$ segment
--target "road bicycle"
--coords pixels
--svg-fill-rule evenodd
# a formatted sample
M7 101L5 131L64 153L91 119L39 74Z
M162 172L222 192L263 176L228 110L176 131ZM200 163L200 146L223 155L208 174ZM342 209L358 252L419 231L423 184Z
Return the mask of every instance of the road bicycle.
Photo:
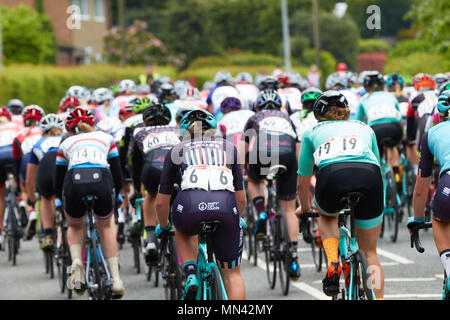
M374 300L376 299L368 273L368 266L365 254L359 247L356 238L355 230L356 226L355 219L355 208L361 200L365 198L364 194L357 192L352 192L343 197L341 202L350 208L342 211L338 219L340 233L339 244L339 254L342 265L349 264L350 271L345 280L345 288L331 299L335 300ZM318 212L312 212L302 214L302 219L313 218L319 217ZM350 231L346 226L346 216L350 216ZM346 277L345 272L343 277Z
M85 267L86 265L85 275L86 285L90 300L108 300L117 298L113 296L111 286L111 276L101 248L99 236L97 230L94 211L94 205L97 197L91 195L81 198L88 212L86 219L86 229L85 252Z
M415 186L416 178L416 173L414 172L414 168L410 161L409 161L405 155L405 149L402 143L399 148L400 156L400 166L402 173L402 193L400 197L402 204L406 208L408 216L413 216L413 195Z
M423 253L425 250L421 244L419 235L419 231L422 230L427 230L433 227L431 222L426 222L424 223L415 225L410 228L411 238L410 236L411 244L411 248L416 248L416 249L419 253ZM450 294L446 294L445 290L445 286L447 281L447 275L444 269L443 291L442 298L444 300L450 300Z
M37 231L37 235L39 244L39 249L42 250L43 255L44 261L45 270L46 274L50 276L50 280L54 278L54 258L55 254L54 250L54 246L49 247L42 249L42 244L44 240L45 236L44 229L41 217L40 204L41 202L38 196L39 200L36 202L35 207L37 218L36 225L40 226ZM54 239L54 234L53 237Z
M257 241L255 234L256 221L255 218L256 212L253 203L249 194L247 186L245 188L247 202L245 211L243 217L245 219L246 227L244 231L244 246L243 251L247 260L251 262L253 257L253 264L257 267L258 253L258 244L261 251L262 246ZM245 176L244 181L247 182L247 178Z
M268 182L267 188L268 194L268 199L266 211L268 217L267 221L268 225L266 234L263 238L263 247L265 256L266 268L266 273L270 288L274 290L276 283L276 277L278 272L281 289L283 295L288 295L290 282L289 270L292 261L289 246L289 236L287 226L286 214L279 204L279 200L275 186L272 182L275 180L287 170L286 166L280 165L276 165L269 168L266 178Z
M219 221L215 220L213 221L203 221L199 223L198 234L198 245L197 268L197 276L200 286L197 292L196 300L228 300L228 298L223 282L218 266L215 261L212 243L212 234L223 224Z
M55 202L55 224L56 244L54 252L54 257L56 265L59 288L61 293L66 293L67 298L71 300L73 291L66 285L69 281L70 267L72 263L69 246L67 241L67 237L68 223L65 217L63 210L61 201L58 198Z
M135 210L133 215L132 213L132 218L131 225L128 231L129 233L128 240L131 244L133 249L133 253L134 267L139 275L141 271L140 253L142 246L142 239L141 239L144 228L143 227L143 223L142 212L141 207L144 201L144 198L139 198L135 200Z
M311 250L313 259L315 266L317 272L321 272L323 263L326 267L327 263L327 258L323 246L322 240L319 231L318 222L318 218L316 217L308 219L306 216L302 215L300 218L300 233L302 233L304 241L311 246Z
M23 232L20 211L18 203L18 199L15 193L14 187L14 177L10 174L6 183L7 196L5 200L5 207L4 232L5 236L3 246L8 252L8 261L12 262L13 267L17 265L17 256L19 252L20 246L20 241L22 238L24 233Z

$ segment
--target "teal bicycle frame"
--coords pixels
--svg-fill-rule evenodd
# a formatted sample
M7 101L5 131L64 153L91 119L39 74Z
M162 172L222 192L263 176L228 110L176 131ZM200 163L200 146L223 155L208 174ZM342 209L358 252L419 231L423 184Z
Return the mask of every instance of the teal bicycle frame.
M394 213L395 209L395 207L388 207L387 201L388 195L388 184L393 185L394 183L389 176L390 170L391 170L386 161L385 161L383 157L380 164L382 172L383 188L383 195L384 207L383 214L385 215L389 215ZM395 193L396 201L398 206L401 206L401 200L397 192Z

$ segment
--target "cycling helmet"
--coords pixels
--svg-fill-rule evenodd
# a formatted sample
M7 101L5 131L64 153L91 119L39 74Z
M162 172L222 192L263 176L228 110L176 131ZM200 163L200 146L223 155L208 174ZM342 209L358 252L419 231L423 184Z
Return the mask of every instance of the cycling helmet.
M136 94L141 95L146 95L150 93L150 86L147 84L140 84L136 85Z
M99 88L95 90L94 90L91 96L91 101L98 104L102 104L106 101L111 101L114 99L113 94L111 90L106 88Z
M55 114L48 114L41 119L39 123L39 126L41 130L44 134L49 132L52 128L57 128L63 131L64 131L65 126L63 121L60 117Z
M215 84L217 85L221 83L226 82L230 84L234 82L233 81L232 77L230 73L226 71L220 71L216 73L214 80Z
M185 107L187 106L179 108L176 114L176 122L179 123L184 116L186 114L191 111L195 110L199 110L198 108L192 107Z
M247 72L242 72L238 74L237 74L235 78L235 82L238 83L253 83L253 78L251 74Z
M282 101L280 95L274 90L263 90L258 96L256 100L255 107L256 109L260 110L281 109L282 105Z
M444 114L447 115L450 108L450 90L446 90L448 91L445 91L440 95L438 99L437 108L440 114Z
M279 84L278 80L272 77L269 76L262 79L259 84L258 87L260 91L267 90L278 90L279 86Z
M347 71L345 75L346 79L347 77L348 86L350 86L354 84L358 83L358 74L355 72Z
M393 87L396 82L403 88L405 83L405 81L402 75L398 74L391 74L387 76L386 82L386 86L389 87Z
M440 88L440 86L450 80L445 74L441 73L437 74L433 77L433 78L436 84L436 88Z
M118 86L118 93L131 92L133 93L136 92L136 85L134 81L128 79L126 80L121 80Z
M161 85L165 83L171 83L172 81L170 77L158 77L160 78L155 79L150 86L151 92L156 93Z
M186 87L180 96L180 99L183 100L201 100L201 98L200 93L198 89L191 86L190 87Z
M208 129L213 128L213 129L217 128L217 122L214 116L207 111L203 110L192 110L184 115L180 122L180 129L183 130L187 130L191 125L193 123L197 121L201 121L202 123L202 129Z
M301 97L301 102L303 106L307 109L312 109L314 103L323 93L321 90L314 87L310 87L304 91Z
M177 94L173 85L169 83L163 83L159 88L157 92L157 96L159 104L160 103L169 103L178 98Z
M343 94L338 91L334 90L330 90L322 94L315 102L313 107L314 115L318 120L325 115L330 107L334 106L342 108L349 108L348 102L346 98Z
M383 86L385 83L383 76L380 72L376 71L367 71L364 75L363 85L365 89L370 88L376 86Z
M220 107L220 111L223 113L227 111L232 109L234 110L238 110L242 108L242 105L241 100L235 97L226 97L221 103Z
M153 104L153 101L149 98L145 97L147 98L138 99L140 98L132 100L133 107L133 111L135 114L139 114L144 112L144 110Z
M190 83L188 81L184 80L178 80L174 82L173 86L177 96L179 97L183 95L186 89L192 87Z
M153 104L145 109L143 113L143 120L146 121L151 121L157 119L165 120L168 124L171 121L172 117L171 118L171 113L168 107L163 104Z
M6 107L2 106L0 106L0 117L5 117L9 119L10 122L12 120L12 116L11 114Z
M77 107L81 105L79 99L73 96L69 96L64 98L63 99L61 102L59 107L61 112L64 112L68 110L68 109L72 109Z
M119 119L123 121L126 117L130 115L134 115L133 106L133 104L130 104L123 107L119 110Z
M428 88L435 89L436 85L436 83L430 75L422 73L419 73L414 77L413 82L414 87L416 90L420 90L422 88Z
M327 78L325 85L325 89L327 90L330 90L339 85L339 86L344 87L344 88L348 86L348 78L344 75L336 73L332 74Z
M289 76L285 73L280 73L278 74L277 74L276 78L280 85L288 86L290 85L290 81Z
M441 85L439 89L440 89L440 94L438 95L440 95L445 91L450 90L450 81L448 81L442 84Z
M11 113L17 114L21 114L23 110L24 106L24 104L21 100L17 99L13 99L9 101L6 106L7 110Z
M68 116L66 120L65 126L67 131L70 132L76 132L78 123L81 121L91 124L93 126L95 126L95 120L94 116L89 109L82 107L77 107L76 109L71 112Z
M23 118L24 121L26 126L28 125L28 121L33 120L39 121L45 116L45 112L44 111L40 106L35 105L31 105L26 107L25 107L22 114Z
M203 90L211 90L216 86L215 83L216 82L211 81L207 81L203 84L202 89Z
M85 88L81 86L71 86L68 90L67 89L66 96L71 96L75 97L79 99L83 99L85 97L86 93L86 88Z

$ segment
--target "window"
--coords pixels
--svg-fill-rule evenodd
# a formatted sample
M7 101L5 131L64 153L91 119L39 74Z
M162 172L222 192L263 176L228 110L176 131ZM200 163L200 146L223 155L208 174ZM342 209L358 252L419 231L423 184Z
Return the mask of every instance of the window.
M105 22L105 5L104 0L95 0L95 20L99 22Z
M79 7L80 9L81 19L84 20L88 20L90 19L89 10L89 1L87 0L72 0L72 5L75 5Z

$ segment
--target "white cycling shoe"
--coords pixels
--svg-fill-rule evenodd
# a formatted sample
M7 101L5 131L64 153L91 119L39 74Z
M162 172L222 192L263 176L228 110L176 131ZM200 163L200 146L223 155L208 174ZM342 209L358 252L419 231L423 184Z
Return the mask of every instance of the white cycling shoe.
M84 294L86 290L85 277L83 265L80 259L75 259L72 264L71 266L70 285L70 289L71 289L80 296Z

